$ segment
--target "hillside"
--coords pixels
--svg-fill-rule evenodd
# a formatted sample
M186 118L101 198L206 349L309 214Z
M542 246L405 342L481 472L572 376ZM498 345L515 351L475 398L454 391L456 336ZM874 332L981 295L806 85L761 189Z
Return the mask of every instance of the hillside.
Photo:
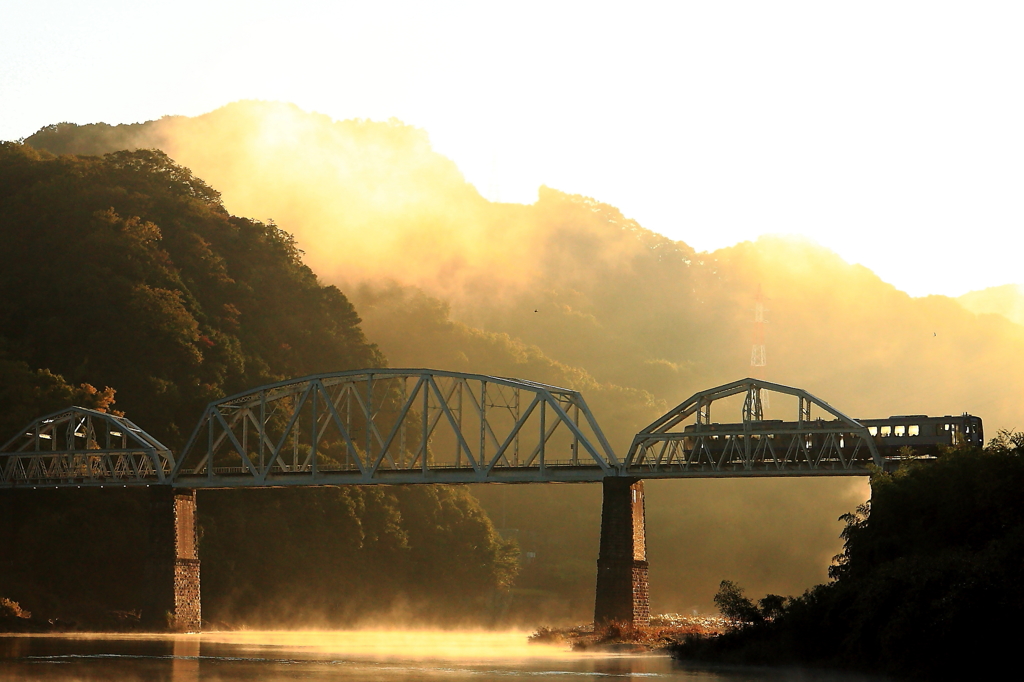
M224 209L217 191L158 151L122 151L100 157L52 156L18 144L0 143L0 236L7 259L0 276L0 421L6 437L29 420L73 403L121 411L172 447L180 448L208 400L285 377L384 365L385 357L365 337L353 305L336 287L322 284L304 263L290 236L273 225L231 215ZM490 619L515 572L514 547L500 539L477 501L458 489L426 488L411 490L337 490L203 491L199 503L206 617L277 626L319 623L343 624L402 605L407 616L433 622ZM131 610L137 603L146 533L145 490L27 491L15 498L21 523L7 552L17 546L18 562L0 561L2 595L45 617L71 617L96 626L110 609ZM354 595L344 588L366 574L381 579ZM446 600L453 581L463 586L465 600L455 605ZM94 575L102 589L83 589L81 575ZM309 578L299 590L290 576L299 569Z
M217 188L231 212L273 219L291 234L316 276L345 290L363 319L363 329L395 366L433 366L515 376L581 388L617 450L623 452L637 429L694 392L750 374L754 300L761 290L768 310L766 379L804 388L857 418L913 413L982 415L989 433L1018 425L1015 391L1024 369L1016 360L1024 329L1004 318L975 314L946 297L910 298L868 271L811 242L771 237L705 254L646 229L607 203L542 187L533 205L489 203L462 177L454 163L433 151L425 132L399 122L337 121L281 103L238 102L197 118L171 117L131 126L52 126L27 139L28 144L53 151L106 152L126 146L159 147ZM864 501L869 493L863 480L657 482L647 488L653 608L667 612L709 607L719 579L728 574L755 591L795 593L823 579L830 559L840 549L838 516ZM599 493L587 487L565 486L552 490L524 487L475 491L500 526L518 531L524 550L538 554L518 583L541 591L573 618L587 617L597 546ZM767 417L790 416L773 404Z

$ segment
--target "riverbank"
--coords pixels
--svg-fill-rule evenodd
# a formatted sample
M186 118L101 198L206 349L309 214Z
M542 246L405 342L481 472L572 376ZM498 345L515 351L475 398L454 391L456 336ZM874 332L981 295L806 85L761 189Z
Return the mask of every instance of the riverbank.
M42 634L49 633L98 632L144 632L138 612L109 611L98 614L93 614L86 618L75 618L63 617L43 618L21 608L19 604L8 599L0 598L0 633L11 633L15 634L36 633Z
M531 644L566 645L574 652L642 653L669 650L681 642L694 637L707 638L719 636L735 624L728 619L717 616L700 615L686 616L679 614L660 614L652 617L649 626L634 626L622 623L613 623L597 626L590 624L560 629L541 627L528 638Z

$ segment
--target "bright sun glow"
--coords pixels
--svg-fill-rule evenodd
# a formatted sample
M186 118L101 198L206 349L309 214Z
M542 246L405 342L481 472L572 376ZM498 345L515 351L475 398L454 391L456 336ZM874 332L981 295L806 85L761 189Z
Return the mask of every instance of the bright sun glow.
M804 234L915 295L954 294L1015 281L1024 209L1017 198L1022 179L1024 97L1017 87L1024 49L1019 37L1024 11L1018 3L860 3L849 5L806 2L635 3L625 6L584 3L280 3L180 2L172 8L107 2L3 3L7 21L41 30L12 32L0 45L0 139L21 138L54 121L130 123L171 114L197 115L242 98L289 101L334 118L397 118L427 130L435 148L452 158L468 179L492 200L533 203L541 184L613 204L646 227L706 251L769 233Z

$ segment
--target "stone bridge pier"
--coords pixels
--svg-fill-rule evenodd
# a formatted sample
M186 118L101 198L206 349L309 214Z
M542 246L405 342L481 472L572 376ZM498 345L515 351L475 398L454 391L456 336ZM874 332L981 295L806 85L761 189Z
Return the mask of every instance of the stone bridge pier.
M156 630L171 630L183 632L199 632L201 628L200 573L196 528L196 491L160 485L149 487L149 536L146 560L145 578L147 589L145 602L141 605L143 624Z
M649 624L650 614L648 591L648 563L646 559L644 487L641 479L608 477L603 480L602 522L595 606L595 624L614 622L645 626Z

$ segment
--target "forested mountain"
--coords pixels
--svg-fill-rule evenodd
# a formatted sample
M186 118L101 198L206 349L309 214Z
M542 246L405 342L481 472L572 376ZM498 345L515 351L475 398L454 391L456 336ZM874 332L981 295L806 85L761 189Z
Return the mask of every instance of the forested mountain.
M273 225L228 215L217 192L159 151L118 152L102 158L71 157L45 158L27 147L5 143L0 152L0 228L7 258L0 275L0 328L7 353L33 367L57 372L74 386L84 382L115 387L120 403L131 406L132 417L174 448L180 444L207 401L258 384L320 370L377 366L384 361L378 350L366 341L353 306L335 286L323 286L302 262L291 237Z
M946 297L913 298L816 244L771 236L707 254L653 232L599 201L542 187L534 205L491 203L479 195L450 160L433 151L425 132L398 122L336 121L281 103L239 102L196 118L174 117L128 126L60 124L43 129L25 143L57 153L158 147L221 191L225 206L237 214L273 219L291 234L316 276L345 290L364 321L362 328L394 366L429 366L522 377L581 389L618 452L624 451L635 431L696 391L749 374L755 302L760 291L768 310L766 379L806 389L854 417L972 412L985 418L988 432L1018 426L1014 387L1024 379L1024 366L1017 361L1024 328L1002 317L975 314ZM866 481L789 480L785 481L686 481L649 483L647 496L653 608L667 612L709 607L720 578L730 576L758 592L796 593L824 578L830 558L840 549L838 516L867 499ZM579 619L590 611L600 509L600 491L588 486L522 487L474 490L500 526L517 531L523 549L537 555L516 584L541 592ZM768 418L790 417L790 405L770 405Z
M0 411L5 439L30 419L73 403L121 411L173 448L180 448L208 400L275 380L314 373L385 365L383 354L363 336L354 307L335 286L321 284L302 260L290 236L272 224L229 215L215 190L157 150L120 151L100 157L52 156L15 143L0 144L0 237L6 258L0 277ZM514 547L500 540L476 500L454 489L376 490L212 491L199 496L206 616L280 625L313 621L338 624L402 604L411 617L426 615L435 620L491 617L515 570ZM93 614L104 608L131 608L142 572L138 551L146 532L145 498L136 491L51 491L26 498L18 540L20 576L0 581L29 611ZM125 556L105 603L80 589L81 575L109 576L109 556ZM454 582L464 585L465 600L454 606L446 598ZM366 584L357 594L345 588L357 582ZM307 577L297 588L293 577L298 571Z

